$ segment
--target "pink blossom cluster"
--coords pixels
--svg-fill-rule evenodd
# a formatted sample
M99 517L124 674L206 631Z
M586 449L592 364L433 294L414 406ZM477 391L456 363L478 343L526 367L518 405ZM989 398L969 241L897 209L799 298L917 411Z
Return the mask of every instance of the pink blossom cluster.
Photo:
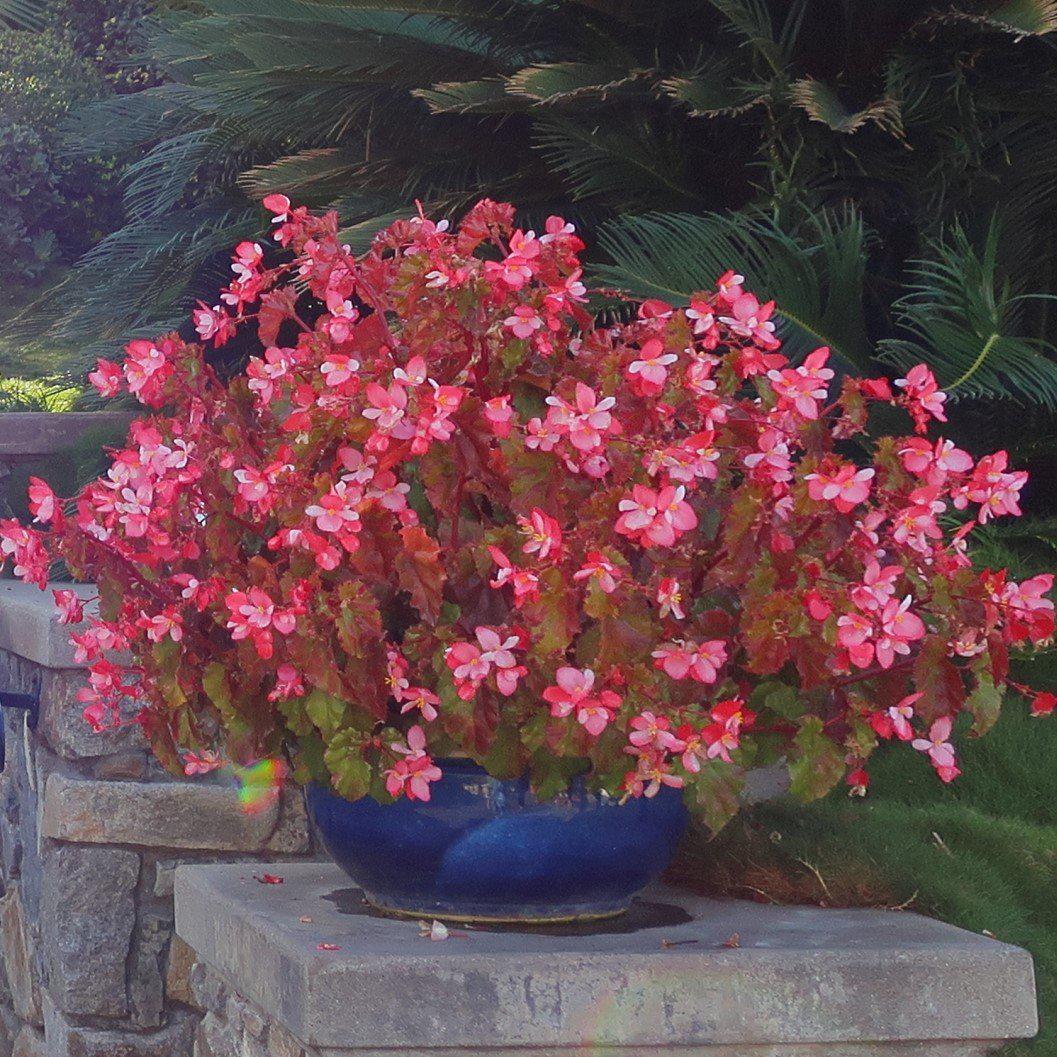
M191 313L195 343L174 334L129 342L121 363L100 360L89 380L105 396L128 394L146 408L104 475L65 502L37 479L29 490L34 525L0 522L0 555L22 579L45 587L54 558L100 586L98 612L67 589L55 597L90 677L81 697L94 728L138 721L167 766L197 774L220 762L289 756L297 777L332 783L344 795L428 797L448 755L470 756L501 774L529 773L539 789L557 790L575 760L597 786L627 797L678 787L716 825L747 764L788 759L806 796L821 795L844 775L854 792L866 791L869 756L880 742L907 743L947 782L957 775L960 718L985 731L1008 678L1009 653L1049 642L1055 629L1050 575L1017 582L1002 570L974 569L969 555L973 527L1017 513L1026 478L1001 451L976 458L930 428L947 421L947 398L925 365L897 379L841 377L826 347L793 362L780 351L778 306L753 294L733 270L680 305L649 299L599 321L588 312L579 235L563 218L549 217L541 234L516 225L512 206L482 200L455 226L419 215L392 224L357 258L339 239L337 221L268 195L272 237L236 246L228 286ZM243 375L224 382L211 363L235 334L258 342ZM888 404L906 413L907 435L870 440L865 425L872 404ZM1054 711L1046 695L1032 695L1036 715Z

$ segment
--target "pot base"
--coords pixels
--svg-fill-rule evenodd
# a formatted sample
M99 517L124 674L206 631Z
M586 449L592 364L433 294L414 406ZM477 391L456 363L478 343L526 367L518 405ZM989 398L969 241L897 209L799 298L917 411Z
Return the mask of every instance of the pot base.
M427 921L439 920L444 923L471 925L536 927L582 925L615 919L628 913L631 904L611 909L587 909L570 913L548 914L526 908L495 913L477 912L464 908L458 911L435 907L421 909L388 905L381 899L364 891L364 900L373 910L386 917L404 920Z

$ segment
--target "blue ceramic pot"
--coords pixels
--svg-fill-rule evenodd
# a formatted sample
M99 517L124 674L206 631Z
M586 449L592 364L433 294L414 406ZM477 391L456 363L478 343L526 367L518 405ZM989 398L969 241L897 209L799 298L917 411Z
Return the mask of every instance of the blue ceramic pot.
M417 917L467 921L548 922L584 920L611 916L625 911L635 895L657 878L669 862L685 826L687 817L679 791L663 787L655 798L620 802L604 793L588 792L580 780L555 800L539 802L532 793L527 779L497 780L471 761L455 759L439 761L445 776L431 786L432 799L426 803L404 799L384 806L368 796L351 803L318 784L307 790L308 808L332 857L362 889L368 901L382 911Z

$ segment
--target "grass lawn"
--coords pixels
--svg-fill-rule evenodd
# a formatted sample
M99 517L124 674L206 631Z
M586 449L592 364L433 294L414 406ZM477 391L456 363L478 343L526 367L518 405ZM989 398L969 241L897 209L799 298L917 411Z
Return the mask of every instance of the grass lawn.
M675 870L678 879L710 892L746 898L836 906L905 907L1029 949L1035 961L1042 1028L1038 1039L1003 1050L1007 1057L1057 1057L1057 718L1031 719L1023 702L1015 697L994 730L982 740L961 739L963 776L947 788L937 781L924 759L909 750L891 752L872 769L874 787L866 800L852 800L840 793L808 808L782 803L757 806L711 841L694 838ZM1036 678L1037 687L1054 682Z

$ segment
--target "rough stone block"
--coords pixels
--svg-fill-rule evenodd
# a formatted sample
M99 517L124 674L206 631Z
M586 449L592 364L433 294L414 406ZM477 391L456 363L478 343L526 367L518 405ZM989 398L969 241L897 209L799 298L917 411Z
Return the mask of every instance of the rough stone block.
M141 905L133 938L127 974L131 1021L138 1028L156 1028L162 1023L165 998L165 983L164 978L167 952L172 934L173 922L171 909L148 909Z
M48 1057L191 1057L196 1018L186 1011L175 1011L161 1030L144 1033L111 1030L79 1025L48 1004L45 1010L45 1029Z
M954 1054L981 1053L1005 1040L1033 1035L1037 1028L1032 962L1026 951L912 914L861 910L827 910L712 901L672 888L655 889L624 921L574 933L476 930L439 944L420 937L417 923L377 917L361 908L358 892L339 868L330 864L284 863L260 868L283 875L283 885L259 885L245 866L187 866L177 869L175 888L177 932L239 995L276 1017L303 1045L363 1057L399 1050L403 1054L484 1052L538 1057L597 1047L609 1057L681 1053L686 1057L773 1053L852 1057L886 1053ZM726 944L736 932L741 946ZM320 951L321 940L338 949Z
M279 820L267 843L267 851L282 854L296 854L308 852L311 846L311 830L306 808L303 791L298 787L290 787L283 791L279 805Z
M46 850L42 927L42 939L48 966L48 991L60 1010L77 1015L126 1017L130 1010L126 984L126 966L135 920L135 893L140 865L138 853L123 849L66 845L54 845Z
M43 1027L39 981L37 977L35 962L28 938L18 885L12 885L0 901L0 947L14 1011L20 1019Z
M256 815L242 812L235 787L216 783L171 780L155 782L114 782L76 779L59 774L49 777L44 796L42 831L45 836L62 841L235 851L258 851L266 848L278 821L278 807L274 805Z
M189 985L194 1005L199 1009L219 1014L225 1010L228 994L227 989L223 981L205 965L196 960L189 977Z
M206 1014L197 1027L194 1039L194 1057L241 1057L242 1032L239 1026L223 1015L211 1011Z
M76 694L86 683L84 670L44 670L40 690L40 706L38 730L57 754L72 759L100 757L140 749L139 763L141 770L145 768L146 741L140 728L134 724L95 734L83 717L84 704L77 700Z
M190 979L195 963L195 952L181 939L174 935L170 944L167 957L165 981L165 996L168 1002L177 1002L187 1005L196 1005L191 989Z
M26 1024L15 1038L12 1050L12 1057L52 1057L46 1046L44 1033L37 1028Z

